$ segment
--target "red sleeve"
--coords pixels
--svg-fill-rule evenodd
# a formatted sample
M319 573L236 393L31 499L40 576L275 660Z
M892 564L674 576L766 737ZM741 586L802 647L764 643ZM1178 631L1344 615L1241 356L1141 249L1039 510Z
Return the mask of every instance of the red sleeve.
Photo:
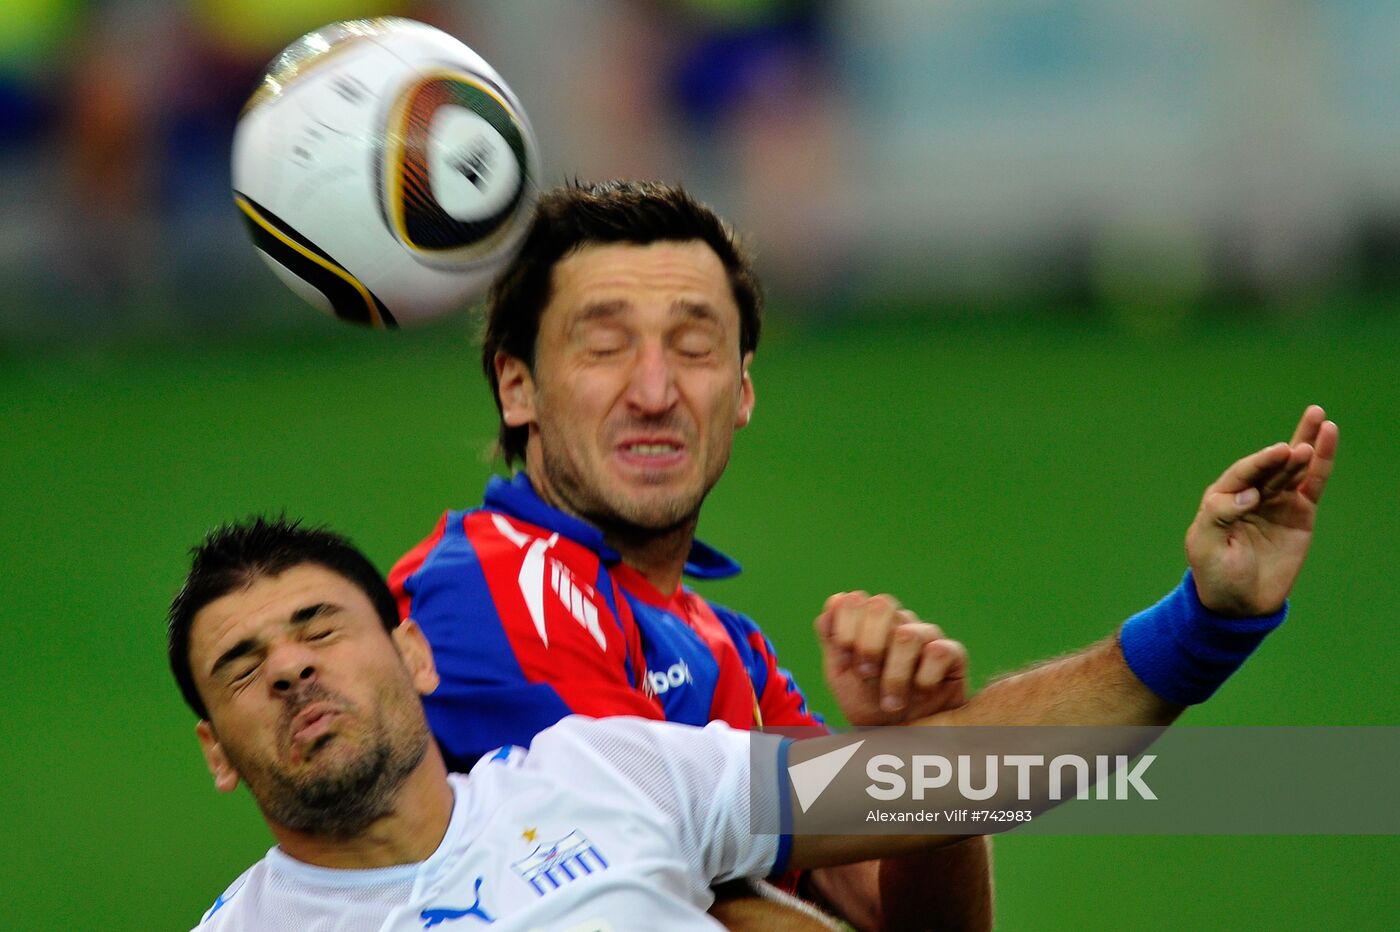
M397 603L400 621L411 617L411 597L405 586L406 581L421 568L427 557L442 541L449 513L445 512L439 519L432 533L398 560L391 569L387 581Z
M759 677L755 677L759 718L761 725L771 727L813 726L826 730L823 718L808 709L805 697L789 671L779 666L772 643L755 627L748 635L749 644L766 670L760 690Z

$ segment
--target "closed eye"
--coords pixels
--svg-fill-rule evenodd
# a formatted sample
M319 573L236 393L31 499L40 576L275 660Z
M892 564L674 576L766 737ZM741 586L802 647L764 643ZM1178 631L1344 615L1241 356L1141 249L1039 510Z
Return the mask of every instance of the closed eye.
M714 334L700 329L689 329L678 337L673 344L676 351L683 357L689 359L702 359L707 357L715 351L717 340Z
M607 357L625 350L630 343L631 335L629 331L618 318L619 308L611 305L590 310L571 328L574 341L588 356Z
M251 680L256 672L261 668L261 662L257 662L240 671L236 671L229 681L232 686L239 686Z
M614 333L600 333L589 336L584 342L584 350L589 354L595 356L606 356L618 353L624 350L628 344L626 338L620 334Z

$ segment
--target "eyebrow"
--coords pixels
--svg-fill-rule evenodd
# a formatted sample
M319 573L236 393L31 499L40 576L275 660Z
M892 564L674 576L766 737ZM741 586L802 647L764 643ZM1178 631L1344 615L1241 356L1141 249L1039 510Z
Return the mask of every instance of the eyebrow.
M598 302L586 305L568 326L571 333L585 324L617 317L624 313L627 307L626 302L616 300Z
M673 314L678 313L692 320L706 321L718 324L720 320L720 316L717 310L707 303L681 300L672 303L671 310Z
M584 307L570 325L571 331L587 323L611 319L622 315L628 308L628 303L620 300L594 302ZM719 322L720 317L717 310L707 303L680 299L673 302L669 311L674 315L678 314L692 320Z
M210 669L209 675L211 679L230 663L257 650L261 642L257 637L249 637L241 640L220 655ZM289 621L292 625L304 624L319 616L339 612L341 607L332 603L322 602L302 607L291 614Z

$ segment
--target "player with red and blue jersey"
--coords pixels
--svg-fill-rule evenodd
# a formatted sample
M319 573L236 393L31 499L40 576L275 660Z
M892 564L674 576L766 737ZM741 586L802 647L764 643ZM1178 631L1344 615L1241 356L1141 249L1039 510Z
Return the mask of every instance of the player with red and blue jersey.
M402 615L416 620L432 645L442 684L427 699L428 717L450 764L459 767L502 744L521 744L568 714L633 715L695 725L718 721L736 727L821 725L756 624L685 589L682 578L718 578L738 572L736 563L694 539L701 505L726 468L735 432L747 424L755 406L749 369L761 324L761 291L748 258L721 219L680 190L657 184L616 182L595 186L571 185L542 195L522 251L492 287L482 362L501 416L500 448L508 465L524 462L522 473L489 484L484 508L445 514L433 533L404 557L389 575ZM962 647L886 599L856 593L830 601L819 622L827 681L851 724L900 724L962 703L966 657ZM813 875L809 894L861 928L877 926L887 891L902 888L955 928L984 928L990 925L990 885L984 842L973 840L906 862L845 866ZM748 927L772 928L774 923L749 916Z
M778 666L773 647L752 619L704 599L683 585L666 596L624 561L596 528L541 501L522 472L509 481L496 477L488 484L482 509L445 513L432 534L398 562L389 576L402 616L414 618L431 642L444 685L424 699L430 722L452 768L465 771L479 755L506 744L527 745L533 735L567 715L634 715L699 726L718 720L736 728L821 725L789 673ZM738 563L696 540L684 567L688 577L717 580L739 573Z

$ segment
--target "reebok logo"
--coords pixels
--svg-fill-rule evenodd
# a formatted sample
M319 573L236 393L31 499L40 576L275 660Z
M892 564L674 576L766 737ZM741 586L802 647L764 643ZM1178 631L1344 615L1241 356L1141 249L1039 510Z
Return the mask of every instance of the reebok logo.
M664 671L647 671L645 683L647 691L654 696L660 696L674 688L678 688L693 683L691 671L685 661L681 660L669 667Z

